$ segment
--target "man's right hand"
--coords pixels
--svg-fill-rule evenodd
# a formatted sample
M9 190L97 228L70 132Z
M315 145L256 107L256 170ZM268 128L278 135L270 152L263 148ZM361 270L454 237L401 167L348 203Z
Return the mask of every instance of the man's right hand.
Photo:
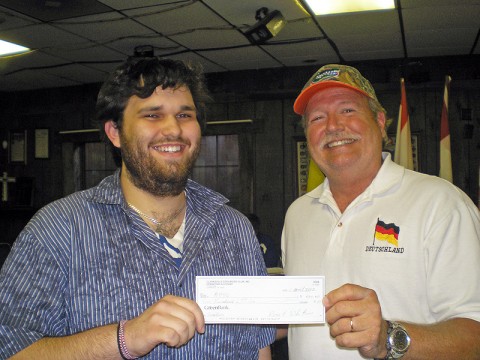
M127 348L132 355L139 357L147 354L160 344L164 344L170 347L179 347L185 344L192 339L196 332L203 334L205 330L205 323L203 314L197 303L192 300L185 298L171 295L167 295L144 311L141 315L126 322L124 327L125 331L125 340Z
M127 321L124 325L124 333L127 350L133 356L139 357L148 354L160 343L170 347L180 347L192 339L196 332L201 333L205 332L205 324L203 314L198 305L192 300L171 295L167 295L151 306L140 315ZM51 360L74 359L120 359L117 335L117 323L89 329L85 331L62 337L44 337L11 357L16 360L31 359L47 359Z

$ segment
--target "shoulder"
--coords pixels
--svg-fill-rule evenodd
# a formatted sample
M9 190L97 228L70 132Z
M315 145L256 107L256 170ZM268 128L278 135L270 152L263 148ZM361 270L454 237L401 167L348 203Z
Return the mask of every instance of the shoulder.
M419 196L424 196L429 198L435 202L448 202L445 205L453 203L467 203L473 205L473 203L461 189L448 181L436 176L416 172L409 170L405 170L404 181L403 187L405 191L409 191Z
M310 213L311 209L315 204L319 204L319 196L322 190L318 188L309 193L305 194L293 201L287 210L286 218L299 217L303 217L309 213Z
M217 207L227 203L229 200L224 196L219 193L196 182L190 179L189 179L186 186L185 190L187 194L187 199L195 205L193 206L202 208L208 206L213 206Z
M32 219L33 224L62 224L72 222L76 220L81 221L88 221L89 217L98 215L95 210L98 204L120 204L122 197L120 186L114 179L114 175L105 178L97 185L91 188L73 193L52 202L46 205L39 210Z
M251 228L251 224L246 216L239 211L228 205L228 199L224 196L217 192L193 181L189 180L186 187L187 197L187 206L193 217L195 222L200 222L205 224L210 227L219 227L230 228L230 232L239 229L243 231Z

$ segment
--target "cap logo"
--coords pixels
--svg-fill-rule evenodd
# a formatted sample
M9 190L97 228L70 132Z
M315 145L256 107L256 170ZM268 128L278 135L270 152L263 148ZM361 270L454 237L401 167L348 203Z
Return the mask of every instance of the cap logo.
M340 73L340 70L336 69L329 69L318 73L318 74L315 75L311 82L313 84L322 81L330 80L335 79L335 81L338 77Z

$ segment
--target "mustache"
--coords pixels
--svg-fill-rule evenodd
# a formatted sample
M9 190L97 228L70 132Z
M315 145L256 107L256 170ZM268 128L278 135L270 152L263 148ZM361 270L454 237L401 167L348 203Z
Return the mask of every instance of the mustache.
M191 145L191 142L187 139L181 137L175 136L166 136L168 137L164 137L151 141L149 145L152 146L160 146L164 144L174 142L174 143L178 143L182 145L187 145L187 146Z
M342 131L343 132L339 132L327 133L320 143L320 147L323 148L327 146L330 143L343 140L360 140L361 136L357 134L354 134Z

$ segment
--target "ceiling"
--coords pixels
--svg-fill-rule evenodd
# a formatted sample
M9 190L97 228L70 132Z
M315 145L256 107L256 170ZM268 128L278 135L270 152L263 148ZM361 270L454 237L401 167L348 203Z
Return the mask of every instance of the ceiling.
M397 9L393 10L321 17L311 15L300 7L301 0L94 0L0 0L0 39L20 44L35 50L25 55L0 58L0 91L12 91L77 85L104 81L108 72L133 53L136 46L148 45L154 47L155 54L171 58L202 62L205 72L220 72L242 70L383 59L399 59L438 56L448 56L480 54L480 0L397 0ZM280 11L288 22L277 36L262 45L252 45L243 33L256 23L256 11L262 7Z

